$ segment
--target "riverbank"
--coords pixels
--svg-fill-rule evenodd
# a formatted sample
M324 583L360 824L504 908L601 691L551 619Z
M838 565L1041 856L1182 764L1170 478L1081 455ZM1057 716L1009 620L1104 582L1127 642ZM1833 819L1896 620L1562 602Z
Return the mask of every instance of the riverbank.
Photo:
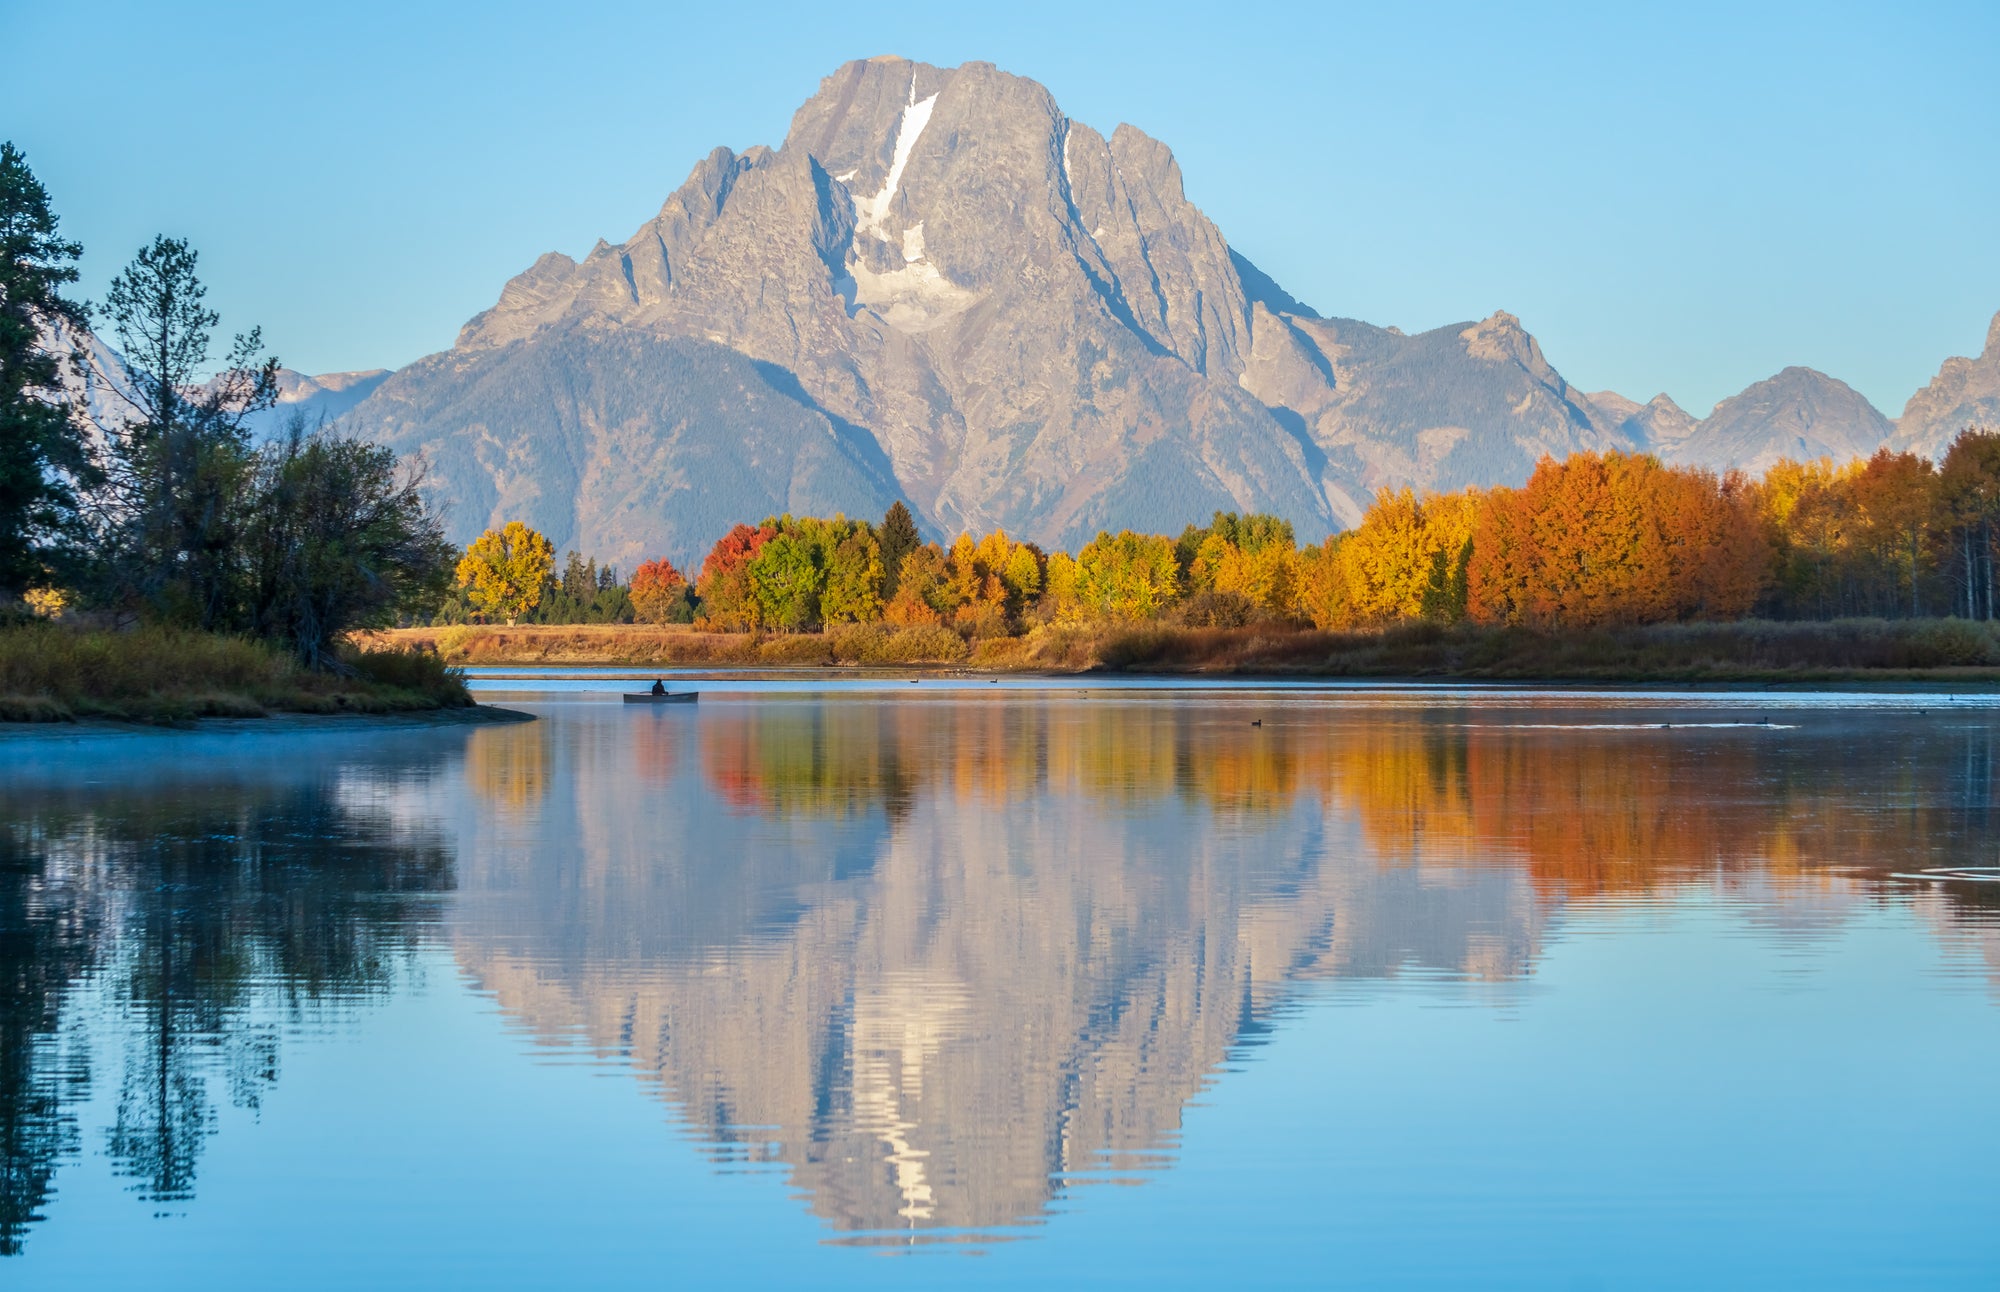
M96 720L158 724L209 718L263 718L274 713L332 715L413 713L471 708L473 701L456 669L431 654L384 648L361 649L345 661L352 672L344 676L307 670L282 651L241 638L148 627L125 632L71 629L58 624L27 624L0 629L0 723L39 723Z
M789 667L945 666L991 672L1212 674L1249 676L1567 682L1780 682L1905 681L2000 684L2000 633L1993 625L1957 620L1849 620L1819 623L1753 621L1550 632L1518 628L1420 624L1370 631L1332 632L1277 627L1217 629L1148 625L1037 628L1025 636L965 642L942 628L893 629L883 625L850 626L813 634L727 634L627 625L464 627L398 630L368 635L364 644L377 649L435 651L450 664Z

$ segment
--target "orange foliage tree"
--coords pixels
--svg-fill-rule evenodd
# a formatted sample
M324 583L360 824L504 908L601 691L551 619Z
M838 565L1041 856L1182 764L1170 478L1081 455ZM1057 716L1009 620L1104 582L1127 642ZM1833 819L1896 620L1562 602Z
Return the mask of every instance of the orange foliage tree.
M1467 574L1467 610L1475 620L1569 627L1740 617L1752 609L1768 575L1769 553L1746 483L1740 476L1719 477L1701 469L1665 467L1649 455L1612 452L1542 460L1523 489L1493 491L1478 517Z
M687 581L668 559L660 558L642 563L633 573L630 585L630 595L635 611L646 622L658 625L676 621L676 617L685 613L689 603Z

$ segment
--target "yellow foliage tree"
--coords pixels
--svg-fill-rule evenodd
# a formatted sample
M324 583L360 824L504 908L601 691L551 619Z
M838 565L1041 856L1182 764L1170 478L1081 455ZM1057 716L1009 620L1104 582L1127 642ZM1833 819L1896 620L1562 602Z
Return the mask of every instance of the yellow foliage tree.
M1465 612L1464 573L1473 531L1479 514L1479 497L1474 491L1419 498L1408 488L1380 493L1359 526L1338 547L1338 559L1345 574L1348 612L1354 621L1374 623L1423 618L1457 618Z
M516 520L499 529L483 532L468 548L457 568L458 585L466 590L475 608L486 614L504 619L510 627L535 609L554 565L555 553L550 540Z

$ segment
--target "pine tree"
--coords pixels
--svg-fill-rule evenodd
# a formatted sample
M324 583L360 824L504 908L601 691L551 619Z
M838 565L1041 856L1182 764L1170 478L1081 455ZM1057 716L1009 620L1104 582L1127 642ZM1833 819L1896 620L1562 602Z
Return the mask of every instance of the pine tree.
M900 572L905 557L920 545L921 539L911 513L905 503L899 500L890 507L885 516L880 535L880 556L883 573L882 600L886 603L894 598L899 584Z
M92 479L92 464L77 425L61 395L61 362L45 348L53 328L83 329L84 309L63 297L62 288L76 281L79 244L61 239L47 193L12 142L0 144L0 603L14 603L74 557L78 522L76 485Z
M136 600L158 614L209 630L241 625L239 547L249 520L251 475L255 464L246 417L275 404L278 361L263 356L260 331L237 335L219 370L210 373L211 343L218 316L204 304L206 292L196 273L198 255L185 240L158 237L111 284L107 306L130 377L129 418L105 429L111 448L113 489L106 503L119 519L115 557L119 599Z

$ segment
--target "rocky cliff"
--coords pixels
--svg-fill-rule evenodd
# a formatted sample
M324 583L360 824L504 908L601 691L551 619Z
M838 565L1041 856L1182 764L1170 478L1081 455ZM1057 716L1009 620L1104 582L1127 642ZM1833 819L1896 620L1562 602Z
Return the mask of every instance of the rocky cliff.
M2000 314L1996 314L1988 329L1982 354L1977 358L1952 357L1945 360L1934 380L1910 398L1897 425L1893 446L1937 459L1959 433L1971 426L2000 430Z
M933 533L1000 526L1048 545L1074 546L1101 528L1173 529L1218 508L1279 512L1310 540L1353 520L1380 484L1448 487L1521 478L1540 454L1629 444L1562 380L1511 315L1413 335L1315 315L1242 257L1186 196L1172 151L1129 124L1105 135L1064 115L1043 86L976 62L952 70L883 57L843 66L797 112L781 147L711 152L648 222L619 244L601 242L580 261L551 252L510 282L451 349L395 374L348 416L354 429L432 457L460 539L506 516L622 563L662 552L688 560L729 520L806 506L876 514L885 497L906 496ZM754 461L748 476L719 468Z

